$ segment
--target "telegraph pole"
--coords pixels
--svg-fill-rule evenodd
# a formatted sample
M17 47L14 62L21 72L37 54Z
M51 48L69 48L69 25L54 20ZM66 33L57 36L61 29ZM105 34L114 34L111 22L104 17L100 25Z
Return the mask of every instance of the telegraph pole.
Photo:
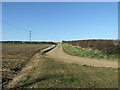
M29 39L31 43L31 29L29 32Z

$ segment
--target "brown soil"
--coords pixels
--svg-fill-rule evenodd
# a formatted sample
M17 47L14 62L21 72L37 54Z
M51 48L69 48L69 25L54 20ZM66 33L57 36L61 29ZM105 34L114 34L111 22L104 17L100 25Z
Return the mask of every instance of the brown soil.
M1 69L2 73L2 84L3 88L6 87L7 84L12 80L13 80L14 76L18 74L23 68L30 60L35 54L39 52L43 49L48 47L52 45L32 45L34 44L30 45L28 45L22 44L24 45L10 44L3 44L2 47L2 71Z

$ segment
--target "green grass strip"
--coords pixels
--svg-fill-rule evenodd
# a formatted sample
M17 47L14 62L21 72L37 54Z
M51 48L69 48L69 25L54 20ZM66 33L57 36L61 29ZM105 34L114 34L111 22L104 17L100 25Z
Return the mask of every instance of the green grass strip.
M120 57L113 56L109 56L102 53L98 51L90 50L88 49L84 49L80 47L76 47L69 45L63 45L63 50L67 53L71 55L83 57L87 57L99 59L105 59L112 60L116 60L120 59Z

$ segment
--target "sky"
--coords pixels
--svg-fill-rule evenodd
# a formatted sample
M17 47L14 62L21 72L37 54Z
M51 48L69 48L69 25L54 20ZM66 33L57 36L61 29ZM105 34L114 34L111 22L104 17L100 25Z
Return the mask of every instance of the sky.
M5 40L9 40L28 41L29 39L29 31L31 30L32 41L56 41L58 42L64 40L75 40L94 39L117 39L118 37L118 3L116 2L15 2L5 2L3 3L2 4L2 22L3 20L2 28L3 26L2 33L2 39Z

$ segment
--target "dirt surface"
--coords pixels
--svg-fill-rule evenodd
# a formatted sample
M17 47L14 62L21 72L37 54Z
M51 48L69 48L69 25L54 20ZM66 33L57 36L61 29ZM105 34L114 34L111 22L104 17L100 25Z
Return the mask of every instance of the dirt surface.
M48 57L52 58L56 60L62 61L66 63L75 63L83 65L88 65L98 67L107 67L118 68L118 62L116 61L99 60L90 58L86 58L74 56L66 54L63 50L62 47L61 42L57 47L50 51L46 53L46 57Z
M1 69L2 73L2 84L3 88L6 87L7 84L12 80L13 80L14 76L18 74L23 68L30 60L35 54L40 52L42 50L52 45L46 45L48 44L44 45L45 44L41 45L33 44L29 45L23 44L19 45L15 44L3 44L2 47L2 71Z
M25 66L12 80L8 83L8 86L7 84L5 88L7 89L8 88L15 88L19 86L19 82L21 82L27 79L28 78L28 74L31 72L33 71L31 70L35 71L35 68L38 63L42 61L39 60L43 59L44 55L43 57L42 52L51 50L52 49L56 46L54 45L50 45L49 47L48 45L45 49L45 46L43 50L41 46L41 51L40 49L39 53L35 54ZM37 74L38 71L34 73L35 74ZM41 70L40 72L42 72Z
M23 68L19 74L15 77L14 78L7 86L7 88L17 88L26 86L33 87L33 86L38 88L39 87L41 86L37 83L42 83L42 81L44 85L40 84L43 86L45 85L45 88L47 87L46 85L53 84L54 86L54 78L52 77L53 78L49 83L49 79L47 83L46 82L47 80L41 81L41 75L46 77L47 74L50 78L53 73L53 76L57 74L58 75L60 74L61 76L61 72L66 74L64 75L67 75L68 72L67 73L63 70L68 71L69 68L69 71L73 73L68 75L71 75L77 71L78 70L82 69L83 68L85 68L85 73L83 69L83 72L84 73L80 73L81 71L78 73L84 76L85 75L86 80L87 78L87 82L89 81L89 77L88 77L91 73L95 73L94 70L95 69L96 69L98 68L91 67L89 68L90 67L86 67L78 68L77 66L75 70L71 69L76 67L74 65L74 64L68 67L68 68L67 70L66 68L65 68L67 64L63 63L65 64L65 66L62 64L57 64L60 62L57 62L55 63L54 60L60 60L65 62L68 63L77 63L81 64L86 62L84 61L84 62L80 60L90 60L92 59L86 58L82 59L81 57L76 57L69 55L68 55L62 50L62 46L60 45L57 46L57 47L48 52L44 55L43 55L40 53L35 54L31 60L30 61L24 68L24 70ZM101 69L106 70L108 71L108 69L111 70L108 68L103 68L99 69L99 67L97 71L96 74L99 71L101 74ZM113 78L114 73L110 74L109 74L105 71L105 74L106 72L108 76L112 76ZM44 62L45 61L45 56L49 57L47 58L46 59L48 61ZM50 57L55 59L52 61L51 61ZM108 77L103 73L102 75L106 77ZM32 86L30 85L35 84L35 83L37 84ZM94 78L94 79L100 81L98 79ZM86 72L86 71L90 73L89 74L87 73ZM93 78L94 77L93 75L95 74L92 74ZM30 74L31 72L32 74L32 75ZM31 81L28 80L31 79ZM60 72L59 74L57 73ZM104 77L103 79L105 80ZM110 80L112 79L107 79ZM92 68L94 69L90 69ZM111 69L113 69L112 67ZM73 72L74 70L75 72ZM117 73L116 75L118 75ZM45 81L45 83L43 82ZM112 82L114 82L113 80ZM59 84L61 84L60 82ZM78 58L80 59L77 59ZM56 80L55 81L56 83Z

